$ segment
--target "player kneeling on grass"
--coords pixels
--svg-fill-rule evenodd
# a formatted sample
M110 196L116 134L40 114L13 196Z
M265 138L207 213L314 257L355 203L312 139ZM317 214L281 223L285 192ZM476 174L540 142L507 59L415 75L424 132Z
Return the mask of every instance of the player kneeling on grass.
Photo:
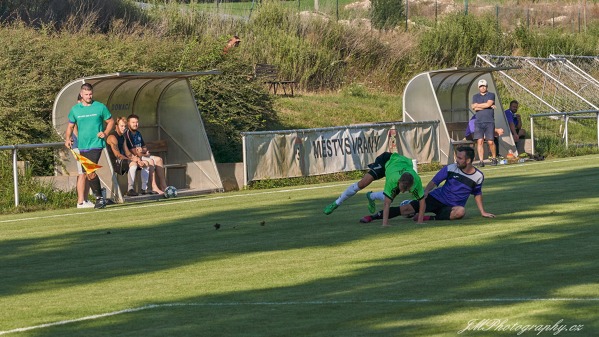
M433 212L436 216L425 216L424 220L451 220L460 219L465 216L465 205L470 195L474 195L475 201L480 212L483 217L492 218L496 215L488 213L484 210L482 196L482 186L484 179L483 173L472 165L474 158L474 150L470 147L463 146L457 149L456 159L456 163L445 166L436 174L426 187L424 191L425 198L426 212ZM413 214L422 210L421 203L414 200L406 204L395 207L391 207L389 211L389 219L401 215L408 215ZM363 217L359 222L368 223L377 219L384 219L383 210L377 213ZM372 193L371 198L377 198L380 192ZM440 188L436 188L444 181L446 182Z
M421 180L418 174L414 171L412 160L396 153L385 152L376 158L374 163L368 165L369 170L360 181L349 186L336 201L325 207L324 212L327 215L331 214L340 204L376 180L386 177L385 187L382 193L384 202L384 207L382 215L383 222L383 226L388 226L388 218L391 202L399 193L410 192L413 198L420 201L422 210L417 218L421 223L424 216L424 193ZM367 195L369 203L369 212L373 212L377 209L374 200L370 198L370 191Z

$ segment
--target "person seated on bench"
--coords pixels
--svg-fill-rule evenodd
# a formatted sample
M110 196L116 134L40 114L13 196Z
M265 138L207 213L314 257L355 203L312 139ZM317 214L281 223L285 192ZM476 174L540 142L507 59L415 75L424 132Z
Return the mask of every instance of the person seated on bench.
M471 119L469 121L467 127L465 131L465 139L467 140L474 141L472 133L473 135L475 125L476 115L473 115Z
M134 189L134 184L136 172L139 167L141 170L141 178L142 190L147 190L147 185L149 178L149 170L150 166L148 162L144 161L139 157L133 154L126 145L125 137L124 133L127 128L127 121L125 117L119 117L116 122L115 129L107 136L107 143L110 148L108 152L115 172L120 175L123 175L128 172L127 181L128 179L127 196L137 196L138 194Z
M131 152L150 164L150 179L152 187L152 190L142 190L142 194L164 194L164 190L166 189L166 183L164 166L162 158L150 154L146 146L142 136L138 129L139 127L139 116L132 114L127 117L128 128L125 132L126 145L131 149Z
M519 138L525 138L526 132L522 127L521 115L517 113L519 106L518 100L511 100L509 109L505 110L506 119L507 119L513 138L516 143L521 139Z

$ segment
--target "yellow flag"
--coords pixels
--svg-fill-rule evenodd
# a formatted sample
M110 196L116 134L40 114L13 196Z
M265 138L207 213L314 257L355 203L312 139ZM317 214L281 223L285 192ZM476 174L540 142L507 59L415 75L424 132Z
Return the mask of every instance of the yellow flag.
M87 174L94 172L98 169L102 167L102 166L95 163L81 154L79 154L72 149L71 150L71 151L75 157L79 162L85 170Z

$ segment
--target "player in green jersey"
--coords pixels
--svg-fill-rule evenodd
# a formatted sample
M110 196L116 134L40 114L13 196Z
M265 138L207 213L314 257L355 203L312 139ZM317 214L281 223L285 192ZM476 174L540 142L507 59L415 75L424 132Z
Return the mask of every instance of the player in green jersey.
M421 206L418 215L418 222L423 223L425 205L424 200L424 192L421 180L418 174L414 171L412 160L396 153L385 152L375 159L375 162L368 165L369 170L360 181L349 186L340 196L337 200L325 207L324 212L327 215L331 214L341 203L369 185L376 180L386 177L384 192L383 224L384 228L388 226L389 210L392 200L400 193L409 192L414 200L419 200ZM369 209L375 210L375 206L374 200L370 199L370 193L368 193Z

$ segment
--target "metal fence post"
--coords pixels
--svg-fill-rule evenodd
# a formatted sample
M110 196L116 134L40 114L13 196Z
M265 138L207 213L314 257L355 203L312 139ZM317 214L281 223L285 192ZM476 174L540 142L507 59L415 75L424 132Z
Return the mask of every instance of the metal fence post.
M242 137L242 148L243 168L243 172L244 178L243 180L244 184L244 188L248 186L248 179L247 160L247 153L246 149L247 149L246 139L246 135L243 132L241 133Z
M532 116L530 117L531 133L531 137L530 135L531 141L531 153L534 157L535 151L534 134L534 117Z
M17 149L15 146L12 151L13 157L13 182L14 186L15 202L15 207L19 205L19 196L18 177L17 156Z
M65 144L61 142L57 142L55 143L31 144L4 145L0 145L0 151L8 150L12 150L13 182L14 186L15 202L15 206L19 206L19 195L18 176L19 174L17 162L17 155L18 149L44 148L47 147L61 147Z
M405 31L408 31L408 27L409 13L409 0L406 0L405 5L405 14L406 18L405 25Z
M438 7L437 0L435 0L435 27L437 26L438 16Z
M499 18L499 7L500 6L496 5L496 28L499 32L500 25Z
M568 130L569 116L566 115L565 117L565 121L564 134L566 148L568 148Z

